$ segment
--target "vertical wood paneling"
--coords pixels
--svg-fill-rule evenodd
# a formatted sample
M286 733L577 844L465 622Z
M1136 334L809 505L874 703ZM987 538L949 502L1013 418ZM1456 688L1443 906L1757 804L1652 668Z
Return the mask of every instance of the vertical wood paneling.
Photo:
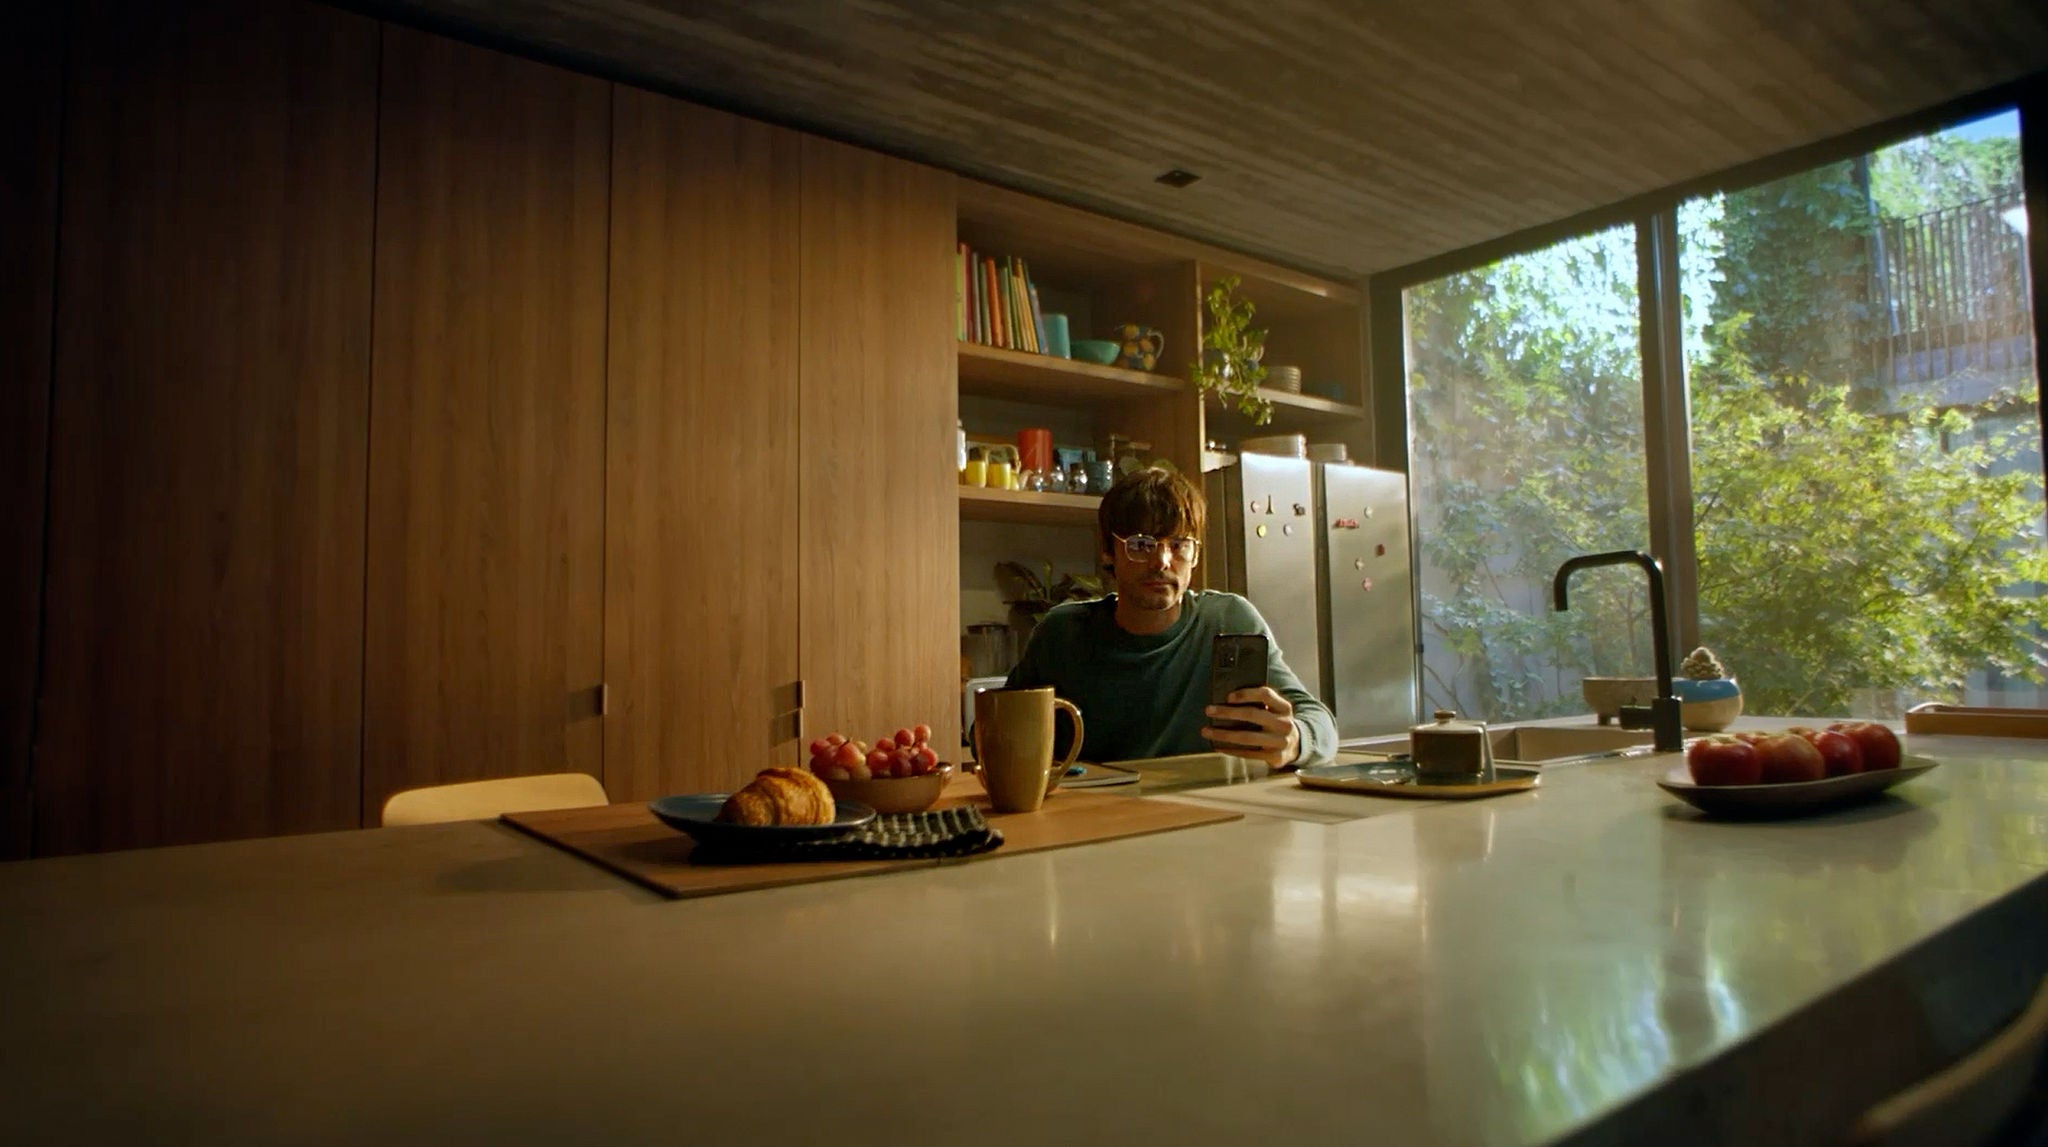
M387 25L381 87L370 468L364 810L372 824L386 795L403 788L483 777L572 770L600 773L602 729L590 702L602 672L605 291L610 87L602 81Z
M958 529L955 457L957 364L952 322L953 178L941 172L816 138L803 143L800 357L801 399L801 657L807 689L806 736L838 729L863 740L916 720L932 724L936 745L958 743Z
M614 801L737 787L763 767L796 759L780 715L790 707L785 686L797 677L798 573L797 312L798 136L788 131L623 87L615 90L607 407L605 663L612 704L605 720L605 781Z
M31 847L30 755L42 615L42 588L55 245L63 5L29 5L0 19L0 106L10 110L0 121L0 860L25 858Z
M374 24L326 7L274 0L175 3L83 0L72 5L62 186L51 475L45 678L35 777L37 851L63 852L354 826L358 807L365 453L377 48Z

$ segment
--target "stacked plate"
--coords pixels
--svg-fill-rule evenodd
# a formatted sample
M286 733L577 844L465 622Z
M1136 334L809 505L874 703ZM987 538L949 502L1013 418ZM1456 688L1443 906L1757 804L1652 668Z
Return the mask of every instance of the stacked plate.
M1264 385L1270 388L1293 394L1301 394L1303 382L1301 369L1297 366L1288 365L1268 366Z
M1308 454L1305 434L1297 433L1244 439L1239 442L1240 451L1247 453L1303 458Z

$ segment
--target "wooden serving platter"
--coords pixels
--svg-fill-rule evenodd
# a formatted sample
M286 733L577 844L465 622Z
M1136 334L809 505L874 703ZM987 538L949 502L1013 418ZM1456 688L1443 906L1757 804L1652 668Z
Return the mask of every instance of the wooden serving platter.
M501 819L518 829L582 857L668 897L681 899L983 860L1237 820L1244 814L1131 796L1080 792L1057 792L1034 814L993 813L976 780L956 777L938 805L978 804L990 825L1004 834L1001 848L966 858L782 863L751 865L699 865L691 863L692 839L658 821L643 803L504 814Z
M1942 735L1966 735L2027 738L2048 738L2048 710L2023 708L1974 707L1927 703L1908 710L1904 716L1905 731L1909 734Z

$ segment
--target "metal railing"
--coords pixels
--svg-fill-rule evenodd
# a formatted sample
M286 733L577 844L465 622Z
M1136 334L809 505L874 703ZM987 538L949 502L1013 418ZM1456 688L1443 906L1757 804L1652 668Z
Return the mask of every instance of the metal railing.
M1937 380L1968 371L1995 373L2024 371L2033 359L2025 239L2004 217L2024 200L2017 194L1980 200L1903 219L1877 219L1870 236L1873 291L1878 307L1873 341L1880 379L1896 383Z

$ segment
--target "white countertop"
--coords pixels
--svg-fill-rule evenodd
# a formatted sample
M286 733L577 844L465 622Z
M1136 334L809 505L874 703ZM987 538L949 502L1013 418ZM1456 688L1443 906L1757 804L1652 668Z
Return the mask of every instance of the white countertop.
M500 825L473 822L0 864L0 1141L1106 1143L1304 1142L1805 1141L1982 1036L2048 971L2048 743L1914 737L1907 747L1945 762L1880 802L1809 821L1730 825L1702 820L1651 785L1674 756L1555 768L1538 791L1474 802L1403 804L1398 813L1333 824L1267 818L958 866L672 903Z

